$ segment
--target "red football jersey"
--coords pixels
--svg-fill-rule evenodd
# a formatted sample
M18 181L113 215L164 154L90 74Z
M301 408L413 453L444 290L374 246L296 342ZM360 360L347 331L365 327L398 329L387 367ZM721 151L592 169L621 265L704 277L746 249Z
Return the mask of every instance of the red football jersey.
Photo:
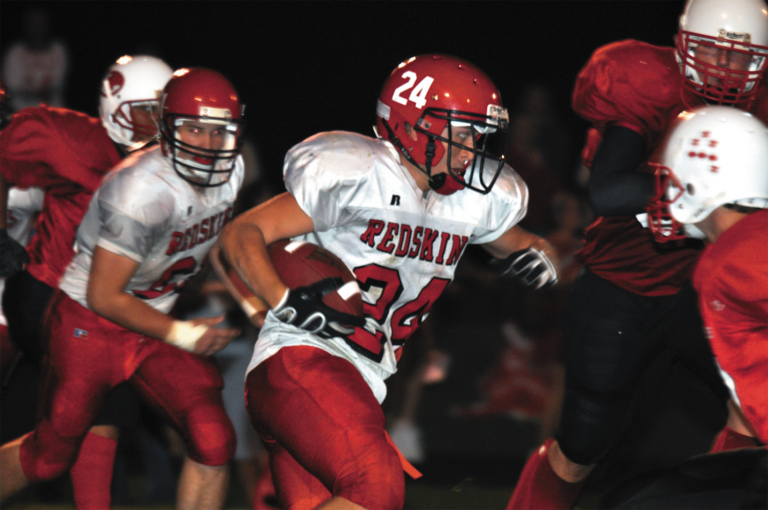
M760 211L747 216L722 234L717 241L706 249L695 270L694 283L700 295L700 306L709 338L721 369L728 374L735 384L735 391L745 415L749 419L763 443L768 443L768 211Z
M654 46L634 40L625 40L598 48L578 75L572 99L575 112L592 123L582 155L585 165L591 169L592 161L606 127L616 125L632 129L646 138L648 157L658 147L668 126L686 106L693 107L703 104L700 98L684 91L674 48ZM597 275L625 289L642 295L657 296L675 294L691 275L700 250L669 244L663 246L655 243L649 230L641 226L634 216L598 217L586 230L583 248L577 254L577 259ZM758 117L764 116L765 105L754 104L752 109L756 111ZM652 172L645 164L637 171ZM765 90L766 84L764 79L760 86Z
M73 245L76 231L86 211L91 198L106 173L121 160L120 154L98 119L70 110L41 106L22 110L14 114L11 122L0 134L0 171L9 185L20 188L39 187L45 191L43 207L36 226L37 233L27 247L30 257L27 269L35 278L55 288L73 254Z

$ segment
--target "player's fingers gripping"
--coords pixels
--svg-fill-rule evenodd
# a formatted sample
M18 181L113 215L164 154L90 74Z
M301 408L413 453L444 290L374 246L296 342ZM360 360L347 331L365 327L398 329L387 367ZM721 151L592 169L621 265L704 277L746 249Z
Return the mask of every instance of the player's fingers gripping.
M219 328L213 327L223 321L225 317L203 318L186 321L174 321L164 340L182 349L199 354L208 355L224 348L232 339L240 334L240 330L228 328Z
M235 338L241 334L240 330L229 328L220 328L210 327L197 341L193 352L206 356L210 356L223 349Z
M192 323L197 324L205 325L211 327L215 326L222 323L225 319L225 315L219 315L221 316L199 318L191 320Z
M322 300L323 296L341 287L344 281L340 278L326 278L310 285L287 291L280 303L272 310L274 315L281 321L322 336L345 336L353 333L355 327L361 327L365 326L364 318L338 311L326 305Z

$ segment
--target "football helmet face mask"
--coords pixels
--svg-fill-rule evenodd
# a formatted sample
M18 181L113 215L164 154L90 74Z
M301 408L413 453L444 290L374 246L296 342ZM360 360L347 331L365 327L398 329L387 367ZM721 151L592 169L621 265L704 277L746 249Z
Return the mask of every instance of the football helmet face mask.
M383 86L377 105L377 135L391 142L409 162L424 171L430 178L429 186L439 194L448 195L465 188L485 194L490 192L504 165L503 156L492 155L488 143L489 136L499 131L507 131L509 119L507 110L502 106L500 94L489 78L472 64L455 57L443 55L425 55L412 58L400 64L391 74ZM472 156L460 168L456 167L455 157L465 151ZM446 157L447 173L432 174L432 169ZM457 129L469 127L471 135L463 139L456 133ZM406 130L406 123L417 135L417 140L413 140ZM503 148L498 148L499 154L503 154Z
M178 69L162 93L160 129L164 154L169 158L176 172L185 180L196 186L213 187L225 184L233 171L243 141L242 134L244 126L243 109L236 91L229 81L222 75L207 68Z
M725 204L734 204L754 208L768 208L768 128L759 120L750 114L734 108L722 106L708 106L695 111L681 113L661 147L653 156L650 163L656 170L656 195L650 202L648 208L649 226L657 241L662 242L682 239L686 237L703 238L704 234L694 225L709 216L715 208Z
M684 79L683 86L710 104L748 104L756 95L759 82L765 69L768 55L768 8L763 0L688 0L680 18L679 31L676 40L677 59Z
M160 59L149 56L124 56L117 60L108 70L102 82L99 110L102 124L113 141L127 148L129 152L140 148L157 136L158 131L157 124L160 94L173 73L172 69Z

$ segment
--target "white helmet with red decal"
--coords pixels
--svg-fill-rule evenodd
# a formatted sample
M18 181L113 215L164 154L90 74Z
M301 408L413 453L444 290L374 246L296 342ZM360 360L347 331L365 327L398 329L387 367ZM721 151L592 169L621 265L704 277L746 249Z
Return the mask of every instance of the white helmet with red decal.
M99 110L102 124L113 141L126 147L130 151L140 148L157 135L158 131L157 123L160 94L174 72L163 60L150 56L130 56L126 55L118 59L108 70L102 82Z
M703 234L692 225L703 220L719 206L730 204L753 208L768 208L768 128L758 119L745 111L723 106L708 106L692 112L683 112L670 130L662 147L649 162L656 168L657 192L649 206L649 224L657 240L661 242L689 237L703 238Z

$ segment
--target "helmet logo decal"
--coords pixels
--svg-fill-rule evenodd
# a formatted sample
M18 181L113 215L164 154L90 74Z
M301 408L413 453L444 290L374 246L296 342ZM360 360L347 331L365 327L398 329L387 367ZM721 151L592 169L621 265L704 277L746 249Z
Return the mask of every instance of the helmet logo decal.
M208 117L224 119L231 119L232 117L230 109L225 108L205 107L200 107L200 116L204 117Z
M750 44L751 40L751 34L744 32L730 32L725 29L719 29L718 32L718 39L724 39L741 41L746 44Z
M406 105L409 100L415 103L417 108L422 109L427 101L426 99L429 89L434 81L434 77L426 76L414 87L414 84L418 78L414 72L407 71L401 76L409 81L396 88L392 96L392 100L402 105ZM400 95L411 88L413 88L407 100Z
M693 138L690 142L690 146L697 147L705 146L713 149L713 153L709 154L700 149L688 151L688 157L693 158L708 159L711 161L717 161L718 157L714 152L718 145L718 140L710 139L711 131L703 131L700 133L701 138ZM716 173L719 168L713 165L710 171ZM708 140L702 140L702 138Z
M106 80L108 82L110 94L113 95L117 94L123 87L125 83L125 79L122 73L112 70Z

